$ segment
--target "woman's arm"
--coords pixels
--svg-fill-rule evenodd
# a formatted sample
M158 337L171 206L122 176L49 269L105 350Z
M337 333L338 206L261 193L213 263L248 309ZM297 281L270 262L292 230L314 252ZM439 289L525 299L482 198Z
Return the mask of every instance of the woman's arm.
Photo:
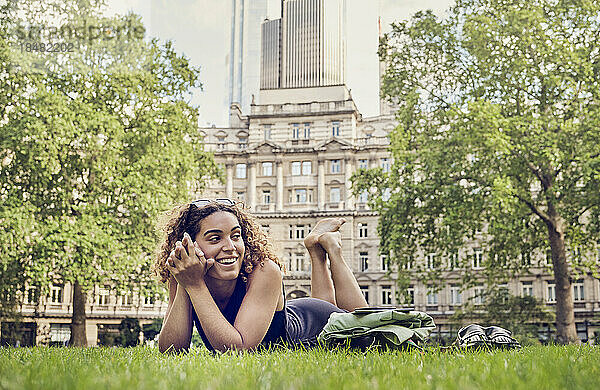
M253 349L258 346L266 334L273 318L281 293L282 275L278 267L275 263L268 261L263 266L255 268L248 280L248 288L233 325L228 322L222 314L204 283L187 289L193 307L199 319L201 325L208 340L215 350L225 351L231 349L243 350L248 349Z
M169 303L161 331L159 337L158 343L160 352L172 351L175 352L188 349L190 345L193 323L192 318L191 303L188 295L185 289L179 286L175 279L171 276L169 280Z

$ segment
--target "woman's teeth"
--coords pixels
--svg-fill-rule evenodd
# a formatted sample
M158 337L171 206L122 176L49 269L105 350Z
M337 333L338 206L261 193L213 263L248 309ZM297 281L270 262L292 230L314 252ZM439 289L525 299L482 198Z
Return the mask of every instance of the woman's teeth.
M223 259L219 259L218 262L222 264L227 265L235 263L237 260L237 258L225 258Z

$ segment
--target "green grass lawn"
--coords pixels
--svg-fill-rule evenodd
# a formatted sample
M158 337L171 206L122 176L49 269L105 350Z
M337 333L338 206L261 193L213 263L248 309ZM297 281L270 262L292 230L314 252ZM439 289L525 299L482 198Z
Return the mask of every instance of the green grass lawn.
M127 349L121 348L0 348L0 389L176 389L230 389L234 388L255 389L383 389L422 388L468 389L488 388L493 389L521 388L530 390L539 389L600 389L600 348L587 346L552 347L528 347L519 351L471 352L467 353L415 352L370 352L365 354L349 352L320 350L304 351L283 350L250 354L234 354L212 355L203 349L194 349L186 354L166 356L151 348L141 347Z

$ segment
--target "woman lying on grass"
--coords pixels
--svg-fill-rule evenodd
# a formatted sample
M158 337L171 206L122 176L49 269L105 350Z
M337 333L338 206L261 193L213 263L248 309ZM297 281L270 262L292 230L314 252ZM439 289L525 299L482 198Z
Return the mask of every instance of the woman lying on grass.
M367 305L354 276L342 257L339 228L346 221L342 218L329 218L320 221L304 241L312 262L311 281L312 298L302 298L286 301L283 289L281 264L260 228L248 213L228 199L221 199L216 201L200 200L172 210L170 220L165 228L166 238L160 248L155 267L163 282L168 282L169 300L167 311L159 339L160 352L186 350L190 345L193 325L195 325L207 348L222 351L231 350L251 350L263 345L279 342L313 344L332 312L350 311ZM326 260L328 255L330 262L328 269Z

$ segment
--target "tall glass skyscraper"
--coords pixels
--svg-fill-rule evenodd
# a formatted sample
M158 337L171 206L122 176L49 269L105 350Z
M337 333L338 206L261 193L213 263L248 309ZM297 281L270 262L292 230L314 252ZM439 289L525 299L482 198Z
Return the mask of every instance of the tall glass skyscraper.
M282 18L263 22L262 28L261 89L300 88L341 85L345 84L345 0L282 0Z
M258 93L260 82L261 22L267 17L267 0L232 0L231 7L231 27L229 61L229 104L240 103L243 112L249 112L252 95Z

